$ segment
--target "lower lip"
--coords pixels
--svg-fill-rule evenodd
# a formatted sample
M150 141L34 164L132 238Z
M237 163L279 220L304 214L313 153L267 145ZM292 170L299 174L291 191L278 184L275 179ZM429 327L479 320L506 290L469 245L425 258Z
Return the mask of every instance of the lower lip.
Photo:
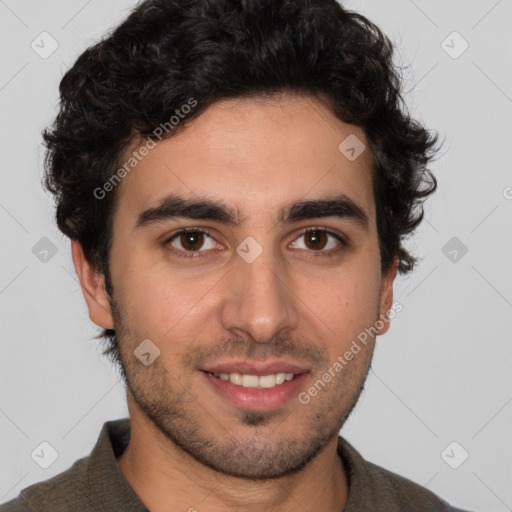
M307 373L297 375L291 380L285 382L272 388L246 388L221 379L211 374L205 372L201 372L203 376L216 392L228 400L234 405L239 408L250 410L262 411L276 409L282 406L292 399L297 396L305 381Z

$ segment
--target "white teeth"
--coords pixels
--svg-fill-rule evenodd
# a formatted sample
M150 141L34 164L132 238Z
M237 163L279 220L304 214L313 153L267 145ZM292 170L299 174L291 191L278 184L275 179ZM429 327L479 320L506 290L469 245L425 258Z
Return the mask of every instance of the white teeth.
M286 374L284 373L277 373L275 377L275 383L278 384L282 384L286 379ZM292 379L293 378L293 374L288 374L291 375L292 375Z
M242 385L242 375L239 373L230 373L229 376L231 383L235 384L236 385Z
M263 388L270 388L274 387L277 383L276 375L270 374L271 375L260 376L259 379L259 386Z
M258 387L259 383L259 377L254 375L244 375L246 374L242 375L242 385L243 387L252 388Z
M214 373L214 375L224 381L229 381L234 384L248 388L271 388L282 384L286 381L292 380L294 377L294 373L280 373L261 376L241 374L237 372L228 374L226 373Z

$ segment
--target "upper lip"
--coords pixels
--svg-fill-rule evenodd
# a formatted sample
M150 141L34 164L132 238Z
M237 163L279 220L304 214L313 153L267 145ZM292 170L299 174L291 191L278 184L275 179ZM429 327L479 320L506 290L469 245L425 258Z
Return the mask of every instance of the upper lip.
M297 363L282 361L265 362L247 361L233 361L229 362L219 363L208 365L199 370L214 373L224 373L228 374L233 373L239 373L247 375L253 375L260 376L281 373L287 373L300 374L310 372L309 368L306 367Z

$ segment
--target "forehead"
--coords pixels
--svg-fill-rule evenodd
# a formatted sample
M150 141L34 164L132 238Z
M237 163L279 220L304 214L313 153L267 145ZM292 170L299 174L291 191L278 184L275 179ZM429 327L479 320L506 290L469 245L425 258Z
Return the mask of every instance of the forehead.
M245 220L262 220L269 215L276 217L284 205L296 201L343 194L362 207L370 220L375 216L372 182L371 157L362 128L342 122L323 104L315 98L295 95L280 95L269 98L240 98L220 101L211 106L183 130L156 144L123 179L118 190L118 213L134 220L138 213L150 207L156 206L171 193L186 197L198 196L217 199L230 206ZM126 161L138 146L133 144L122 156ZM353 148L357 151L355 160Z

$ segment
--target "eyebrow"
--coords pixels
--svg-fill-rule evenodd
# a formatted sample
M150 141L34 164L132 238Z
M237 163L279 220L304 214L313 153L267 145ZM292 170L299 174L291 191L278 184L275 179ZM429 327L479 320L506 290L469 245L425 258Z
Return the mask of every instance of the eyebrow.
M242 218L239 210L228 205L221 201L207 198L187 198L172 194L162 200L159 205L144 210L138 216L134 229L145 227L173 219L183 218L207 221L213 221L232 226L239 226L245 223L246 218ZM368 216L362 207L358 205L350 198L342 193L333 197L328 197L311 200L297 201L282 209L277 219L278 225L284 225L303 220L316 218L333 217L348 219L364 229L368 228Z

